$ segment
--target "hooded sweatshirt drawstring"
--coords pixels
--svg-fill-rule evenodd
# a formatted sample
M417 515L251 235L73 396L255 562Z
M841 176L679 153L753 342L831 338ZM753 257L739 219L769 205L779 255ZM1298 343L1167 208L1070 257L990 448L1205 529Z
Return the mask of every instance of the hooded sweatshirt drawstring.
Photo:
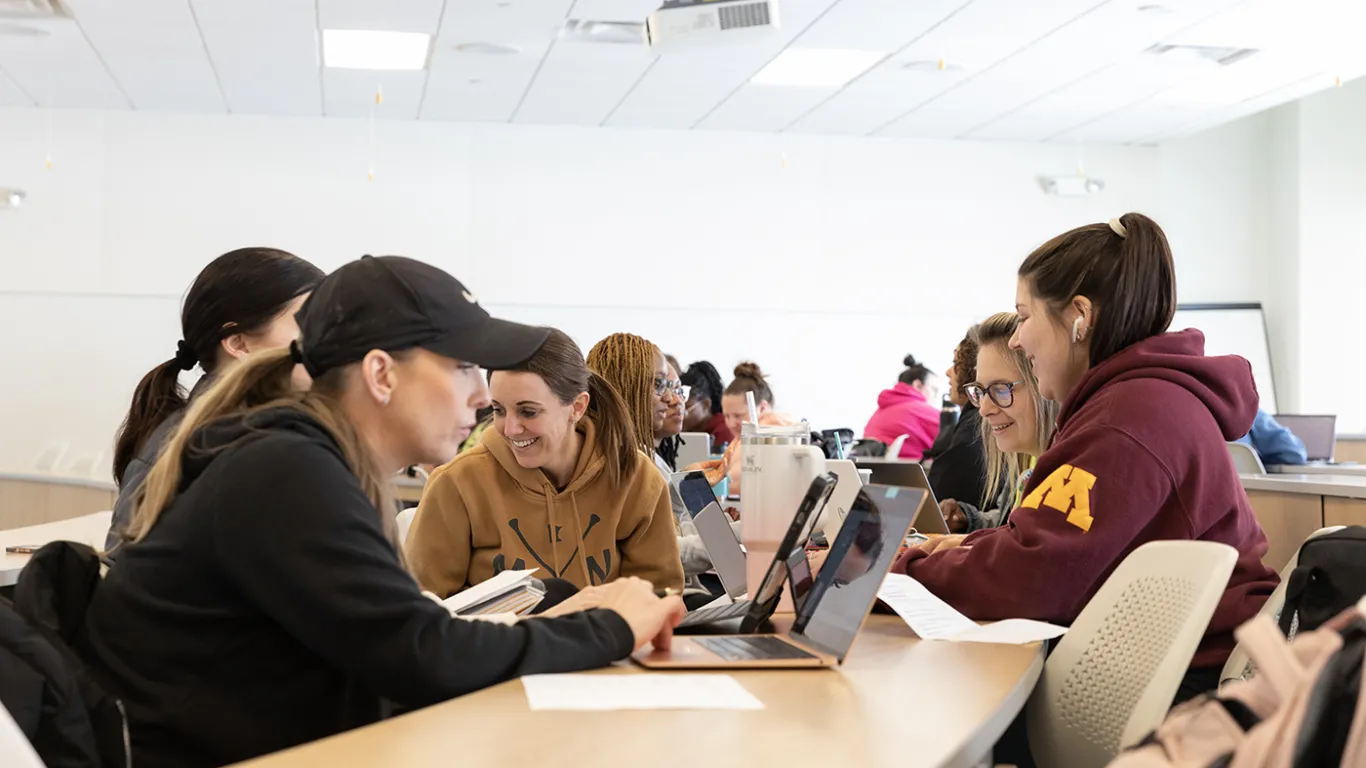
M571 494L570 498L573 509L575 522L574 528L580 556L579 560L584 584L592 585L591 577L586 564L588 553L587 547L584 537L584 522L581 517L577 505L577 494ZM604 564L604 571L611 570Z

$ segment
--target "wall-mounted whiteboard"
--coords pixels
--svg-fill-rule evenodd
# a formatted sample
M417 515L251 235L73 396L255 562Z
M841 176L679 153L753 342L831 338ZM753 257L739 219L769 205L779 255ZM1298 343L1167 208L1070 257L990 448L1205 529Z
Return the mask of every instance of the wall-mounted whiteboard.
M1195 327L1206 335L1206 355L1240 355L1250 362L1260 398L1260 408L1274 414L1278 412L1272 365L1264 314L1261 304L1194 304L1179 306L1171 327L1172 331Z

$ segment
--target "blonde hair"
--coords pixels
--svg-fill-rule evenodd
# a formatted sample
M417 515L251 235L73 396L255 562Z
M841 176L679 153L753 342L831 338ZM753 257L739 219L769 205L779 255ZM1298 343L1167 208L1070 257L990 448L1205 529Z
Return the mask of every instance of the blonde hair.
M180 424L165 446L143 483L135 512L124 537L134 543L145 538L174 499L183 476L183 455L196 432L208 425L232 419L246 419L250 428L250 417L268 409L291 408L315 420L341 448L346 463L379 515L384 532L401 557L401 550L398 546L391 483L342 409L339 396L344 389L347 366L328 371L315 378L310 391L302 392L293 387L291 378L295 364L288 349L262 351L244 358L218 378L212 386L193 401ZM218 446L214 450L222 450L229 446Z
M1047 449L1052 440L1059 409L1057 404L1043 398L1029 359L1023 351L1011 349L1009 343L1019 324L1019 316L1012 312L1002 312L991 316L970 331L970 339L977 345L979 354L988 347L995 347L1014 365L1023 384L1015 390L1016 397L1026 394L1033 406L1036 419L1035 437L1039 452ZM987 478L983 493L982 508L988 508L1002 488L1014 488L1033 457L1022 453L1005 453L997 445L988 422L982 418L980 427L986 460Z

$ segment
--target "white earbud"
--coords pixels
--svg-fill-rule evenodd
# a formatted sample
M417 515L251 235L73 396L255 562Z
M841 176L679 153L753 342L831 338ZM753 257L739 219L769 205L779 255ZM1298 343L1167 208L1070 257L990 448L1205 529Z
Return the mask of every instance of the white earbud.
M1074 321L1071 331L1071 339L1072 343L1077 343L1080 338L1080 326L1083 318L1079 315Z

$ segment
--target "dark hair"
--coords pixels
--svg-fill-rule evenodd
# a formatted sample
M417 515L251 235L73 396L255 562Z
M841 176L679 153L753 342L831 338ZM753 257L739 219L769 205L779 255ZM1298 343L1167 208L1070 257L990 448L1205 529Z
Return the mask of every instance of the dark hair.
M757 403L766 401L771 405L775 404L773 393L757 363L746 361L737 365L734 370L734 378L724 391L723 395L743 395L747 392L753 392Z
M511 372L528 372L539 376L563 405L568 405L581 393L587 392L590 398L587 413L597 431L597 438L606 462L606 472L613 485L617 485L634 468L639 444L635 425L622 398L606 379L590 370L580 349L570 337L560 330L551 328L546 341L533 357L521 365L506 369Z
M907 355L903 360L903 364L907 367L900 375L898 379L900 383L909 385L918 381L922 382L929 376L934 374L927 366L917 362L913 355Z
M1032 293L1047 303L1055 322L1061 323L1061 313L1076 296L1087 296L1096 307L1090 331L1090 364L1094 366L1136 342L1165 332L1172 322L1176 307L1176 279L1172 254L1166 236L1156 222L1140 213L1127 213L1114 223L1085 225L1062 234L1036 249L1021 265L1018 275L1029 281Z
M708 399L710 403L710 412L714 415L722 412L721 399L724 393L725 385L717 369L709 361L697 361L690 365L685 373L680 374L682 383L690 387L693 392L698 392Z
M116 482L121 482L125 471L150 435L168 418L187 405L187 397L178 380L180 372L191 370L197 363L208 375L216 372L220 341L229 335L254 332L269 324L297 297L314 289L325 274L312 264L283 250L256 247L235 250L217 257L201 271L187 293L181 313L181 338L175 356L148 372L137 385L130 407L116 437L113 471Z
M681 377L684 370L676 357L670 354L664 354L664 358L669 365L673 367L675 373Z
M979 349L977 334L979 326L974 325L968 331L964 338L955 349L953 359L954 369L959 391L963 391L966 384L971 383L977 378L976 371L976 360Z

